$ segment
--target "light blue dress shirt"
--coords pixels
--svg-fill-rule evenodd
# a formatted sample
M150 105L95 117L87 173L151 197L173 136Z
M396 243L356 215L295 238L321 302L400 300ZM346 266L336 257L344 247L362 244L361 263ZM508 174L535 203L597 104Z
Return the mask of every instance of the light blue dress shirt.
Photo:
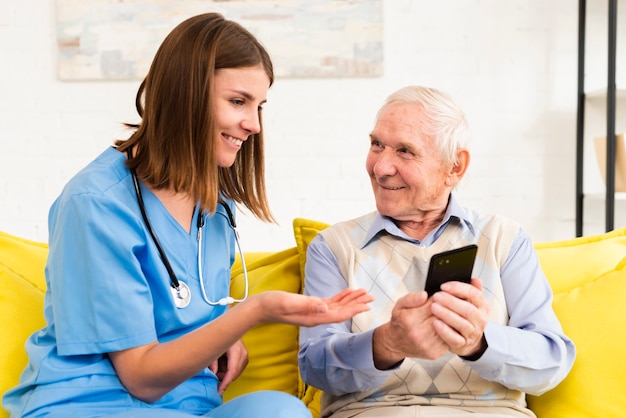
M552 308L552 293L529 236L519 229L513 243L507 260L502 267L500 273L509 315L508 326L489 322L484 333L489 346L480 358L467 363L486 380L498 382L509 388L533 394L540 394L556 386L570 370L575 357L575 347L571 340L565 336ZM395 369L382 371L374 366L372 344L373 329L357 334L351 333L351 321L342 323L301 329L299 359L300 369L304 381L313 386L335 395L373 390L380 386ZM305 273L305 293L321 297L328 297L346 288L346 281L341 275L336 258L322 237L318 235L308 246ZM441 225L432 231L421 241L409 237L397 227L393 221L379 214L366 235L364 244L376 238L376 234L383 231L412 242L416 245L427 247L437 240L452 217L460 218L462 226L474 232L466 212L452 195Z

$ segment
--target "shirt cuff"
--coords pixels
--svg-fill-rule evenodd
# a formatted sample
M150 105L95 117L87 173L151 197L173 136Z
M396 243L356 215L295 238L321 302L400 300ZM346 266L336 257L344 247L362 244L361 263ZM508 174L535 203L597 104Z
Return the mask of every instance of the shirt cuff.
M487 348L479 358L473 361L472 360L464 359L467 362L471 363L471 367L483 377L492 380L499 376L502 372L502 368L506 363L509 351L507 348L506 338L502 338L505 333L499 332L502 325L491 322L488 323L484 331L484 335L487 342Z
M364 332L353 334L347 338L337 342L335 352L346 354L342 361L349 363L349 368L363 372L373 376L385 376L398 369L402 362L390 369L380 370L375 367L373 357L373 338L374 328Z

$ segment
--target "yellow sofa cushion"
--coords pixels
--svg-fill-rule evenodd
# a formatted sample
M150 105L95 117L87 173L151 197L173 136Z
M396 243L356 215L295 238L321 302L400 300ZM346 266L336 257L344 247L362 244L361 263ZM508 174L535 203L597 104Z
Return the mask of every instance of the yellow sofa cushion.
M4 267L20 278L24 281L43 293L46 289L44 269L48 253L48 245L44 243L29 240L9 234L0 231L0 266Z
M550 282L551 288L555 294L583 286L600 275L614 268L626 255L626 227L603 234L586 236L567 240L546 242L535 244L542 268Z
M0 395L16 385L27 361L27 356L23 345L30 334L44 325L43 310L43 303L45 288L45 282L43 273L47 254L47 246L41 243L37 243L0 232L0 326L2 341L0 347ZM9 417L5 410L0 407L0 418Z
M570 374L554 389L538 397L528 396L529 407L541 418L621 417L626 409L626 364L623 360L623 352L626 345L626 333L623 328L626 323L626 304L624 300L626 293L626 227L604 234L554 242L540 243L536 245L541 264L554 291L553 306L566 334L576 343L577 357Z
M254 328L244 335L243 341L248 350L249 363L240 377L231 384L225 393L224 399L228 400L245 393L258 390L280 390L299 397L303 395L304 389L298 369L297 355L298 347L298 327L285 324L265 324ZM295 247L283 251L262 256L244 255L247 266L249 279L249 294L253 295L268 290L282 290L294 293L300 293L301 289L300 269L298 252ZM231 290L235 298L243 294L244 288L243 270L239 257L233 267L231 275L232 279Z
M295 218L293 221L293 228L294 238L296 242L296 247L298 251L302 285L302 290L304 287L304 271L306 260L306 252L309 244L318 233L329 226L329 224L319 221L303 218ZM322 391L318 389L303 383L305 388L302 400L307 406L314 417L318 417L321 411L321 407L320 403L321 399Z
M553 306L566 334L576 343L577 357L571 372L556 388L540 396L528 396L529 407L541 418L553 418L614 417L621 416L626 409L626 364L622 359L623 349L626 345L626 333L623 328L626 318L626 227L604 234L535 244L541 265L554 293ZM306 248L317 233L329 225L318 221L299 218L294 220L294 231L302 270L306 259ZM309 410L319 410L319 391L308 387L304 398L310 401Z
M294 236L299 256L301 278L304 280L304 271L306 260L306 251L309 244L318 233L320 231L328 227L329 224L319 221L302 218L295 218L293 221L293 228Z

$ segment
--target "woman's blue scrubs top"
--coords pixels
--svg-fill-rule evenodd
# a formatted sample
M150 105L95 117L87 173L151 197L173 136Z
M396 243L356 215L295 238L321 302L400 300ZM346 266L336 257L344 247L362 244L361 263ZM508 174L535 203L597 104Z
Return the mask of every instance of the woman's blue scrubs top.
M191 302L186 308L176 308L170 289L170 279L142 218L130 173L125 165L126 155L111 147L70 180L51 208L49 215L49 255L45 271L48 290L45 296L44 311L47 326L31 336L26 345L30 361L18 386L6 393L3 406L15 416L43 415L47 412L64 411L65 416L72 416L72 409L83 411L85 417L90 409L103 416L136 408L170 408L194 414L204 414L223 402L217 392L218 379L208 368L180 385L156 402L147 404L131 396L120 381L106 353L144 345L155 341L166 342L189 332L225 313L226 306L210 306L203 300L198 275L197 207L189 233L173 218L153 193L141 184L147 215L178 279L190 286ZM229 294L230 268L234 259L234 234L223 207L219 206L215 215L207 215L203 233L202 261L206 293L210 301L216 301Z

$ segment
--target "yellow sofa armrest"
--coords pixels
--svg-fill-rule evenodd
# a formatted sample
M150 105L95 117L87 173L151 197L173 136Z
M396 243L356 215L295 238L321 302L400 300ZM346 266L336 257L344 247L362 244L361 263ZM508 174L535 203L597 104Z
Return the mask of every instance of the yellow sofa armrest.
M4 394L8 389L16 385L27 362L27 356L24 346L26 339L34 332L44 326L43 305L45 286L44 270L48 249L47 244L29 241L0 231L0 328L1 332L0 357L0 394ZM0 408L0 418L5 418L9 415L4 409Z

